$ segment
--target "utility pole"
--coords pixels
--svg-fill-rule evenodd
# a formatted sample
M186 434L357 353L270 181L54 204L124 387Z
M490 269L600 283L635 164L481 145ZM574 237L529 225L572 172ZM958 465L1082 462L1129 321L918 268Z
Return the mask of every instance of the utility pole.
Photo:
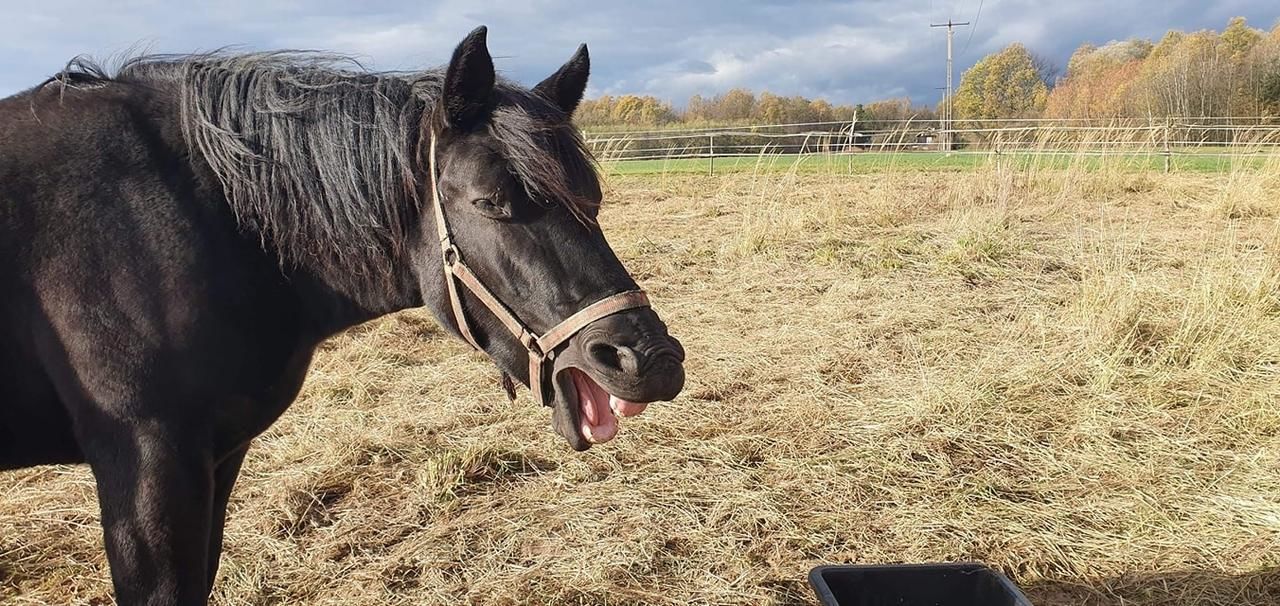
M953 54L952 52L954 27L971 25L969 22L954 22L949 19L945 24L930 24L930 28L947 27L946 90L944 109L944 130L943 137L947 151L951 150L951 131L953 114L952 107Z
M940 91L944 93L943 107L941 112L939 112L939 119L937 141L938 149L942 150L946 150L946 146L943 137L943 133L948 129L947 118L947 95L948 88L945 86L941 87L934 87L934 90Z

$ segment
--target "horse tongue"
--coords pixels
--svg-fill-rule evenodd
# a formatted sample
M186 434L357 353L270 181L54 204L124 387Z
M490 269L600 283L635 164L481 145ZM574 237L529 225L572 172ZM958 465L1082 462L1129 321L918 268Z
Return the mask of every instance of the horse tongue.
M581 409L581 431L584 438L589 442L598 444L611 440L616 434L618 430L617 420L610 408L610 395L594 381L581 372L574 370L572 376L578 395L579 404Z
M610 407L619 415L626 417L632 417L637 415L644 411L647 407L647 403L639 403L626 400L610 395Z

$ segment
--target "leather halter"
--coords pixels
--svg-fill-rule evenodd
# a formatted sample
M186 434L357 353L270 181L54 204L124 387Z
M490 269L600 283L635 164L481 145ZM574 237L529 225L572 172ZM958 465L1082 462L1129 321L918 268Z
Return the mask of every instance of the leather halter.
M558 348L592 322L607 316L627 310L650 306L647 296L643 290L626 291L603 298L585 307L566 318L542 335L536 334L493 294L465 263L448 226L438 182L438 167L436 153L438 137L433 133L430 146L428 169L430 173L431 199L440 245L446 284L453 316L463 338L475 348L481 350L465 316L458 287L459 281L508 329L527 350L529 355L529 384L537 404L550 406L549 388L552 380L549 371Z

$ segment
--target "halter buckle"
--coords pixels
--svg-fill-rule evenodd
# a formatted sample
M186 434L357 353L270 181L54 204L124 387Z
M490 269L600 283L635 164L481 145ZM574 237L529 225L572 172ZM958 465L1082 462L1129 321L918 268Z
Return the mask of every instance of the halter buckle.
M531 356L535 356L539 358L550 359L554 352L543 352L538 343L538 336L529 331L525 330L519 337L520 342L525 346Z

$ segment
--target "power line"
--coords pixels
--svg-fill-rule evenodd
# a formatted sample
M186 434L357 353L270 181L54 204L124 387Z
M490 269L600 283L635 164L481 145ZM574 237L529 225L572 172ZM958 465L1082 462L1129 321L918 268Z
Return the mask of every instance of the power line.
M983 6L984 0L980 0L979 6L973 21L973 25L967 38L965 45L960 54L964 56L968 49L980 18Z

